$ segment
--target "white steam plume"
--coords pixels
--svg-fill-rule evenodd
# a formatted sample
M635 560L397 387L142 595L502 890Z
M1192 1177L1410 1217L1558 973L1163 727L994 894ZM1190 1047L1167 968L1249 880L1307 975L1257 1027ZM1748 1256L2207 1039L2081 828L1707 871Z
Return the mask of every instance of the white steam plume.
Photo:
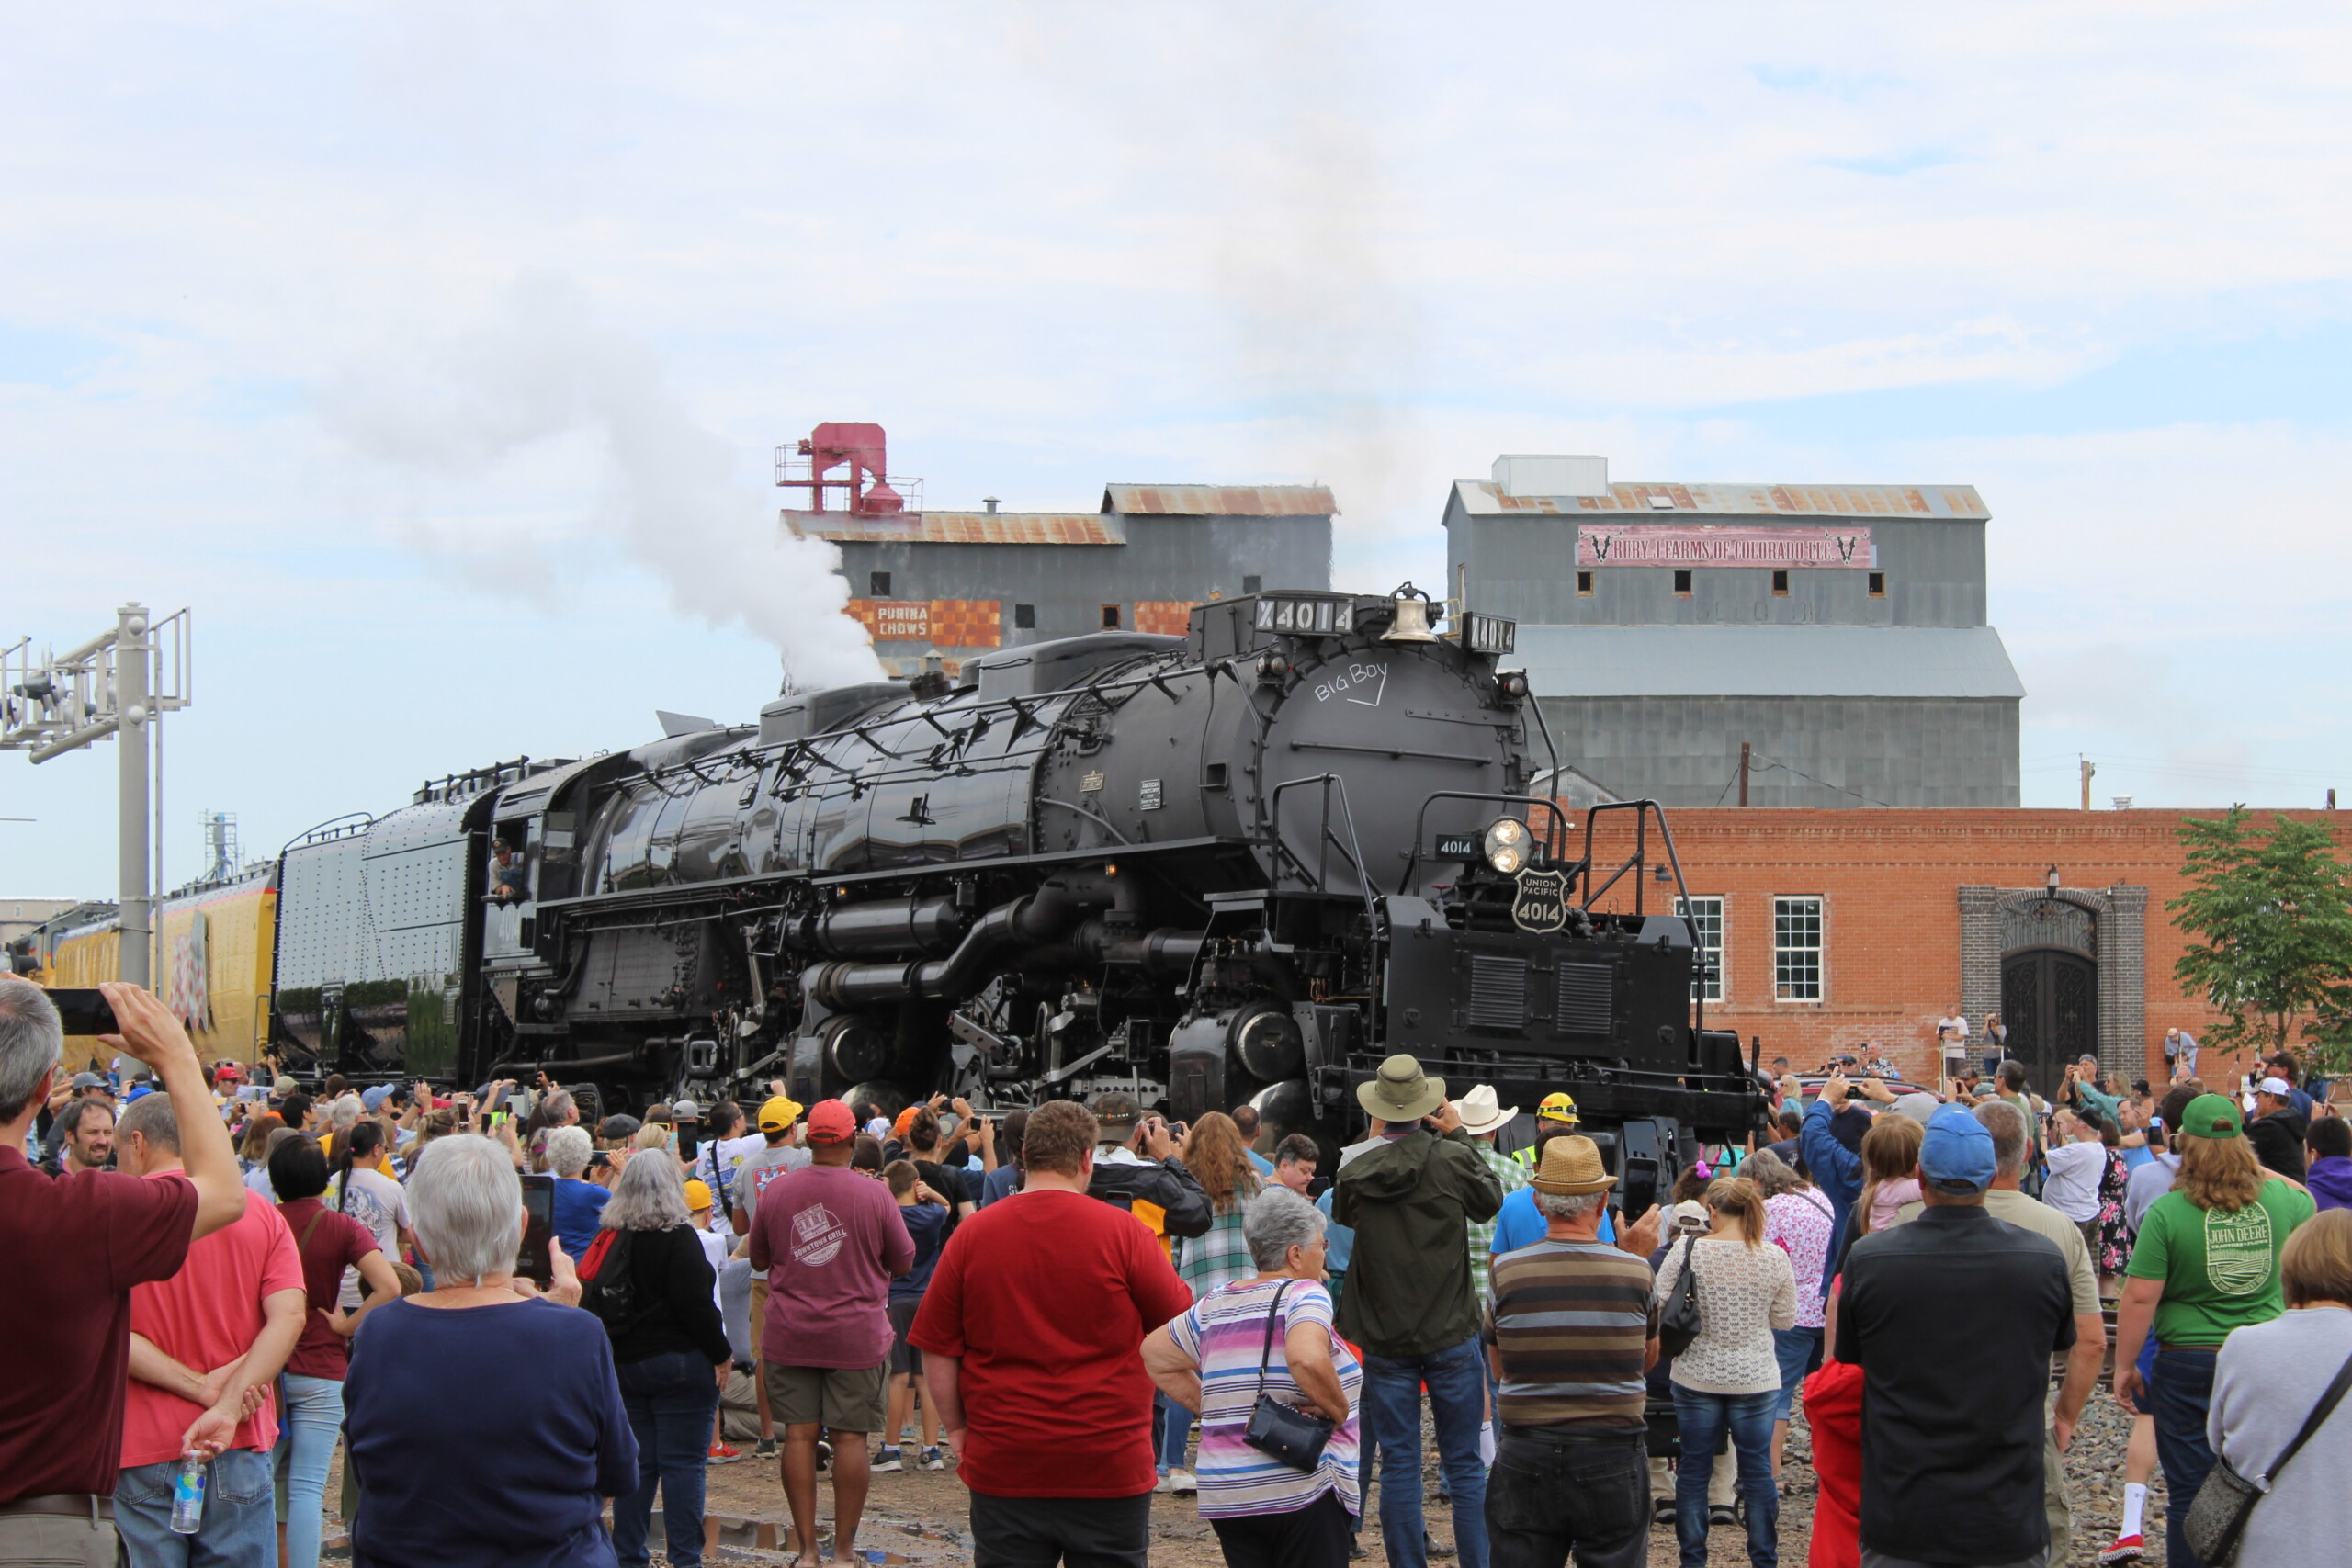
M779 649L788 683L813 688L880 678L865 630L842 612L848 594L833 545L782 534L772 504L738 478L739 450L695 422L663 389L657 355L644 344L596 325L587 294L567 275L531 272L509 286L486 325L425 348L401 363L347 374L322 394L321 411L330 429L365 457L423 478L472 477L540 442L579 434L601 444L612 464L611 502L584 522L609 531L628 556L664 581L672 609L716 626L740 625ZM552 604L561 571L557 538L496 536L418 519L410 528L411 541L473 582Z

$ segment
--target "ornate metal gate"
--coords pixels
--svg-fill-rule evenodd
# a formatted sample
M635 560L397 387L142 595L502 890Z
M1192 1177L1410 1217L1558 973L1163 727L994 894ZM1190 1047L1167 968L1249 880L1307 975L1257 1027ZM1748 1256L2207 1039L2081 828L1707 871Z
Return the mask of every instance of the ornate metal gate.
M2033 1089L2046 1096L2053 1094L2068 1061L2098 1052L2098 971L2095 960L2065 948L2043 947L2011 953L2004 956L2002 970L2002 1017L2009 1031L2009 1054L2026 1065Z

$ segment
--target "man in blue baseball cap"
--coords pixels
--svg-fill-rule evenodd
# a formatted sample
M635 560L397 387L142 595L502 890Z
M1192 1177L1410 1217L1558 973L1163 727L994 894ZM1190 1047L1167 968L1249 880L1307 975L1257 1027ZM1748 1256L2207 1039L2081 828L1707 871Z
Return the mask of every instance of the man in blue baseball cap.
M1928 1120L1917 1168L1925 1206L1916 1219L1862 1237L1848 1251L1836 1308L1836 1356L1864 1370L1860 1538L1862 1568L1905 1568L1923 1563L2041 1568L2052 1561L2044 1503L2044 1407L2052 1353L2070 1348L2077 1337L2068 1268L2058 1246L2047 1237L1996 1219L1984 1206L1998 1167L1993 1134L1968 1110L1946 1105ZM1969 1346L1966 1375L1954 1375L1953 1346Z

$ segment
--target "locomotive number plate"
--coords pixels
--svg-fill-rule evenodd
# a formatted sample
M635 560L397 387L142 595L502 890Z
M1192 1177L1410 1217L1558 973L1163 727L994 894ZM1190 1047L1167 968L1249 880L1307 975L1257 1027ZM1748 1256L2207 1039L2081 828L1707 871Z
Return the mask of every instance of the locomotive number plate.
M1467 646L1472 652L1492 654L1515 652L1516 621L1498 616L1473 613L1464 616Z
M1472 833L1455 834L1440 834L1436 840L1434 853L1440 859L1464 861L1477 861L1483 857L1482 835Z
M1261 598L1255 611L1256 630L1329 635L1347 635L1352 631L1353 600L1331 599Z
M1566 873L1537 870L1524 870L1519 874L1511 911L1514 923L1521 929L1534 934L1560 931L1566 922Z

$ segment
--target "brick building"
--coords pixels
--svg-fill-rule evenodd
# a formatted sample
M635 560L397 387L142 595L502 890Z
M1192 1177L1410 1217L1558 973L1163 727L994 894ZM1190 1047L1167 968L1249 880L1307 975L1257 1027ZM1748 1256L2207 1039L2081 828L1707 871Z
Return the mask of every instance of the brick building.
M1709 1024L1761 1039L1764 1060L1783 1055L1807 1071L1829 1055L1874 1044L1908 1076L1937 1073L1936 1023L1956 1001L1977 1031L1988 1011L2001 1011L2038 1089L2056 1082L2058 1063L2094 1049L2109 1073L2162 1082L2164 1032L2175 1024L2200 1036L2216 1015L2201 999L2184 996L2172 970L2186 943L2165 908L2185 889L2177 829L2183 818L2220 812L2006 809L1838 810L1688 808L1671 811L1669 823L1702 932L1717 957L1706 1008ZM2199 1069L2210 1082L2243 1068L2208 1050ZM2290 811L2291 818L2342 823L2344 813Z

